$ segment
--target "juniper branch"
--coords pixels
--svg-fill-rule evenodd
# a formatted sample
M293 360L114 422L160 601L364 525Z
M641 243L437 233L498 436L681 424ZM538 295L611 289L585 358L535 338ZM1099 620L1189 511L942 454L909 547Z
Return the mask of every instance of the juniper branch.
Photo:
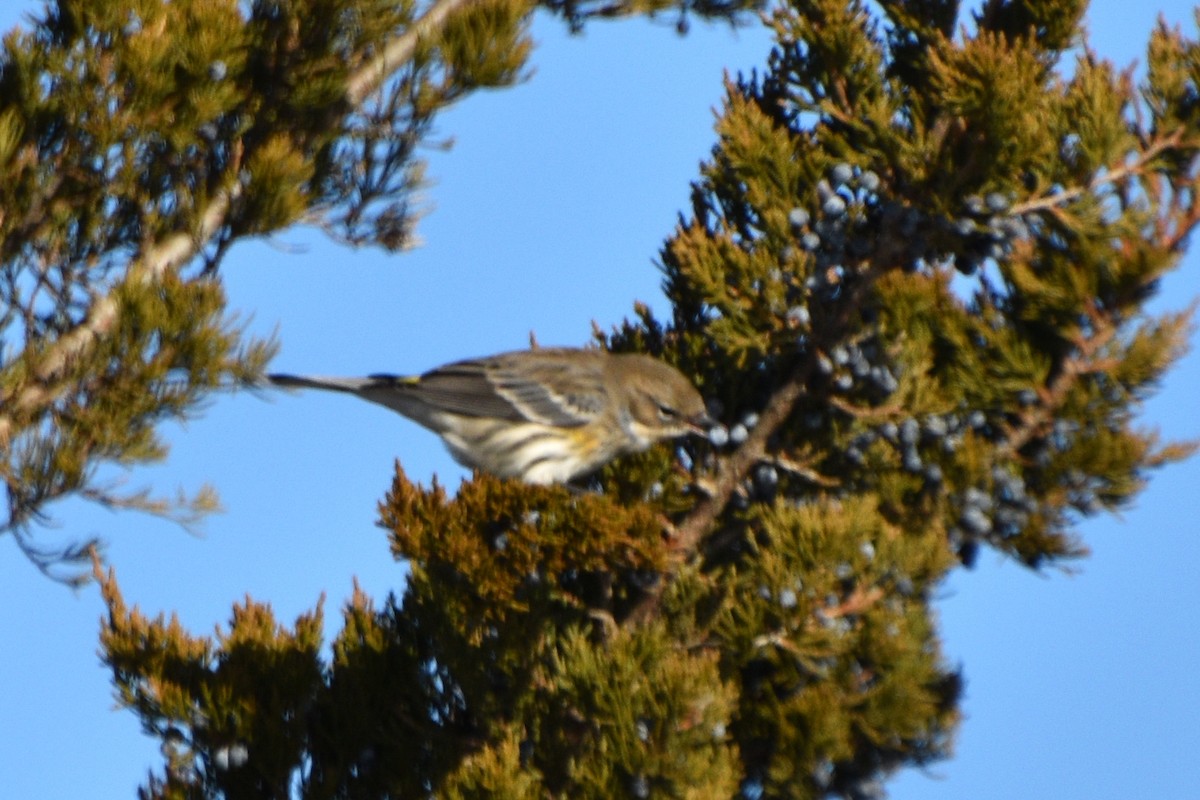
M95 293L82 320L51 343L46 343L20 380L0 389L0 452L9 456L14 439L29 420L38 418L73 391L76 383L71 377L71 368L94 349L117 325L121 311L114 295ZM220 188L214 192L206 207L197 210L196 223L188 230L175 232L146 246L126 267L126 280L152 283L188 263L220 237L237 211L237 205L245 190L241 158L234 156L223 177L215 181ZM412 57L421 38L432 35L445 24L452 13L478 0L438 0L404 32L386 46L382 53L351 74L346 80L345 97L351 107L359 106L386 81L390 73ZM10 529L22 522L11 514L0 530ZM218 241L218 250L228 245L228 241ZM211 273L211 263L203 272ZM13 480L5 470L6 481Z

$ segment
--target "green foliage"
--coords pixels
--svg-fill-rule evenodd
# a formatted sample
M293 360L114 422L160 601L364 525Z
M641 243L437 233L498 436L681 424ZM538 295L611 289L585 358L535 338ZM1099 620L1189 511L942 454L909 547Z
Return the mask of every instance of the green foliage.
M1032 36L1047 55L1052 56L1075 43L1079 37L1081 21L1087 6L1085 0L1060 0L1053 2L1042 0L1031 2L1016 0L987 0L976 18L981 30L988 30L1000 33L1011 39Z
M248 382L259 374L274 351L273 342L247 340L239 324L224 312L224 294L219 284L208 280L187 281L170 272L154 284L130 278L111 287L112 310L102 335L72 359L59 379L72 381L75 389L52 404L38 403L41 397L6 408L7 421L22 430L10 449L5 448L10 528L15 528L18 542L48 567L60 554L38 550L19 527L41 515L44 504L76 491L107 506L134 508L191 523L219 505L209 488L180 499L155 497L144 491L128 493L95 482L96 464L109 461L123 465L163 459L167 451L154 426L163 419L188 417L207 392L230 380ZM45 354L32 346L21 357L7 365L7 374L37 385Z
M1156 32L1144 87L1085 50L1066 81L1053 68L1076 35L1081 3L986 4L975 36L954 39L948 4L882 4L887 18L874 18L861 3L793 2L771 17L778 38L765 74L733 83L717 128L719 142L693 191L693 213L663 247L664 286L676 309L672 327L642 315L640 324L678 345L708 396L720 400L737 448L717 454L712 494L680 523L704 557L705 570L649 604L663 613L704 611L680 627L727 652L725 675L741 679L735 726L746 776L769 797L873 794L875 778L903 763L923 763L946 754L955 718L957 679L938 659L925 598L955 559L969 566L984 543L1037 567L1084 553L1073 522L1130 501L1152 468L1191 452L1133 427L1135 408L1182 350L1190 315L1147 316L1143 306L1165 271L1176 265L1196 219L1193 45L1176 32ZM609 340L621 349L640 339L632 323ZM708 464L714 455L695 447L693 461Z
M713 151L692 191L692 209L663 247L661 262L673 318L660 322L645 308L601 342L613 349L655 352L693 375L725 425L709 437L610 464L581 491L474 477L455 494L412 484L399 470L379 513L395 554L412 568L403 597L378 610L356 590L327 660L319 654L319 609L285 630L256 602L237 607L228 633L202 638L126 609L111 575L102 582L110 613L102 641L121 699L165 745L165 772L152 778L145 796L731 797L877 797L890 772L946 757L958 719L961 678L942 658L930 600L946 573L989 547L1037 568L1083 555L1077 520L1128 503L1154 468L1191 452L1135 427L1137 407L1183 348L1190 315L1149 315L1144 307L1200 217L1194 161L1200 149L1200 45L1164 28L1154 34L1144 86L1083 48L1066 79L1058 64L1079 37L1082 2L986 2L964 32L957 3L797 0L770 13L776 43L763 73L730 81ZM362 235L348 188L361 175L379 178L354 197L402 197L409 141L397 137L388 167L353 142L408 102L423 115L467 88L519 75L519 12L489 4L416 44L379 116L311 117L346 74L320 53L360 53L357 27L316 45L310 86L293 94L256 82L228 122L241 138L214 156L250 168L251 178L229 201L244 232L285 225L307 204L343 204L349 239ZM186 410L190 396L172 394L163 376L186 368L189 386L245 375L235 336L195 337L168 312L186 306L215 331L222 306L203 282L170 272L115 283L123 309L72 362L104 387L53 428L69 432L71 447L45 450L45 479L87 473L77 442L154 455L147 421ZM235 67L262 78L276 61L300 68L314 32L296 4L254 5L256 25L287 18L299 39L276 34L262 64ZM44 180L27 142L32 116L0 114L0 151L18 181ZM84 228L46 223L45 251L89 253ZM6 396L47 369L37 347L0 375ZM185 196L129 217L197 225ZM88 230L118 230L120 203L79 221ZM13 213L26 221L70 216L49 202ZM134 439L115 443L103 420L118 413ZM600 9L555 5L572 20ZM50 413L31 400L8 414ZM200 194L228 183L196 181Z
M106 661L113 671L120 701L140 714L148 731L164 739L168 762L145 790L152 797L285 796L280 788L300 784L306 797L415 795L434 787L450 796L515 796L549 784L572 796L610 796L631 781L645 780L689 797L729 796L738 773L724 734L733 695L719 675L716 654L705 649L675 657L669 637L659 628L619 633L613 616L629 605L628 589L663 567L661 528L646 508L627 508L598 495L575 495L562 488L537 489L481 476L450 501L438 486L426 493L399 473L382 513L396 546L407 548L412 570L402 603L377 611L360 591L349 603L328 664L319 657L320 609L298 620L294 631L280 630L267 607L250 601L235 610L229 631L210 637L189 637L174 620L150 622L126 607L111 573L101 581L110 614L101 639ZM654 728L615 764L611 753L647 719ZM253 768L230 762L239 751Z
M944 527L935 524L911 535L889 524L870 498L846 498L838 503L812 503L796 508L755 506L745 519L748 555L708 578L722 598L707 635L723 655L723 673L740 678L741 700L732 730L753 776L771 797L815 797L871 779L873 773L907 763L924 763L943 755L957 717L958 679L942 662L925 593L948 566Z
M522 763L521 745L516 736L510 735L493 744L489 745L480 751L464 758L458 771L447 780L443 795L450 800L469 800L473 798L497 798L501 800L534 800L543 796L537 771Z
M105 576L96 570L110 614L100 638L107 662L112 668L120 702L137 710L147 732L162 738L166 775L152 780L143 797L195 797L196 776L201 776L227 796L287 796L291 773L307 742L307 703L323 677L318 655L321 644L322 615L319 610L298 619L293 630L284 630L276 622L268 606L250 601L235 607L228 631L211 638L189 637L175 618L148 620L135 609L127 609L111 572ZM254 769L244 769L248 744L252 742Z
M729 746L726 728L733 705L733 687L721 679L714 653L701 649L688 652L656 625L621 632L602 648L577 632L568 632L558 649L548 687L537 695L538 707L529 744L534 753L530 759L544 777L545 784L554 796L593 798L657 795L687 799L731 797L740 778L735 749Z
M650 509L634 505L625 507L602 495L575 496L564 487L529 488L484 475L462 486L452 501L436 483L428 492L408 482L399 468L391 493L381 508L382 524L391 531L392 552L413 562L411 582L419 597L428 586L429 602L440 605L450 624L460 626L470 621L474 631L466 638L477 639L484 628L503 618L512 621L513 614L560 615L566 610L602 607L582 585L558 583L556 577L572 571L584 583L589 573L608 573L622 569L656 572L665 566L659 521ZM460 599L468 605L451 607L453 600L442 593L447 583L464 582L471 590ZM621 596L606 596L605 602L621 603Z
M760 0L548 0L541 5L564 18L575 32L581 31L587 20L598 18L613 18L639 14L654 16L671 9L676 13L676 28L680 34L686 33L693 17L722 20L735 25L746 21L745 11L759 9L765 4Z
M522 18L528 10L524 5L504 2L489 2L472 8L449 23L443 33L441 51L455 82L465 88L506 86L518 80L531 49L531 42L523 35Z

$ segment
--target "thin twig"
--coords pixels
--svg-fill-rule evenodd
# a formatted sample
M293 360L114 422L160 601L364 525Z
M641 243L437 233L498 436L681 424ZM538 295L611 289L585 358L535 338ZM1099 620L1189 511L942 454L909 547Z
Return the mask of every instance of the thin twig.
M1097 328L1093 335L1080 338L1075 344L1076 354L1064 359L1059 373L1045 389L1043 402L1034 409L1024 415L1019 424L1006 432L1005 441L999 449L1000 454L1015 454L1052 421L1079 377L1104 369L1103 365L1097 362L1097 356L1116 334L1116 329L1106 317L1095 310L1092 315Z
M1146 165L1163 152L1179 146L1182 134L1181 130L1161 137L1140 153L1133 162L1122 164L1092 178L1086 186L1078 186L1015 205L1008 212L1014 216L1040 210L1054 210L1080 197L1094 192L1104 185L1114 183L1144 171Z
M629 621L636 623L644 622L654 614L671 575L699 551L700 542L726 507L740 483L754 466L765 458L768 442L771 436L780 430L802 395L812 367L812 359L805 359L800 365L771 396L759 417L759 422L736 452L719 462L717 475L706 487L709 491L674 530L674 536L669 544L671 561L675 567L647 593L629 615Z

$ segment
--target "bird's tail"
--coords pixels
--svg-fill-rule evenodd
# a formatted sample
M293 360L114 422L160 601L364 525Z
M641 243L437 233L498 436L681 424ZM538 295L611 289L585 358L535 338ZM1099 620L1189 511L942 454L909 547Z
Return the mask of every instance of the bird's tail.
M372 390L393 390L411 387L419 378L386 374L377 374L361 377L300 376L285 374L268 374L266 379L273 385L284 388L310 388L337 391L355 394L360 394Z
M357 393L370 384L369 378L361 378L332 377L316 376L300 376L284 374L268 374L267 379L272 385L287 388L309 388L339 391L349 393Z
M335 391L354 395L389 408L411 418L429 427L436 427L429 417L429 410L413 390L420 381L420 377L385 374L375 374L364 377L299 376L283 374L271 374L266 376L270 384L283 388L308 388Z

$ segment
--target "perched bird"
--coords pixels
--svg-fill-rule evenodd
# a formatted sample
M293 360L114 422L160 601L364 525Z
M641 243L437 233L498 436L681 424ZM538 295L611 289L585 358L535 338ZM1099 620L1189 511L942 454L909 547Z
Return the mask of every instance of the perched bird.
M521 351L450 363L419 376L373 375L361 378L311 377L272 374L267 378L277 386L325 389L349 393L392 409L439 434L456 460L465 466L535 484L562 483L595 470L617 456L646 449L655 442L704 431L711 422L700 394L683 374L670 365L642 354L611 354L601 350L561 348Z

